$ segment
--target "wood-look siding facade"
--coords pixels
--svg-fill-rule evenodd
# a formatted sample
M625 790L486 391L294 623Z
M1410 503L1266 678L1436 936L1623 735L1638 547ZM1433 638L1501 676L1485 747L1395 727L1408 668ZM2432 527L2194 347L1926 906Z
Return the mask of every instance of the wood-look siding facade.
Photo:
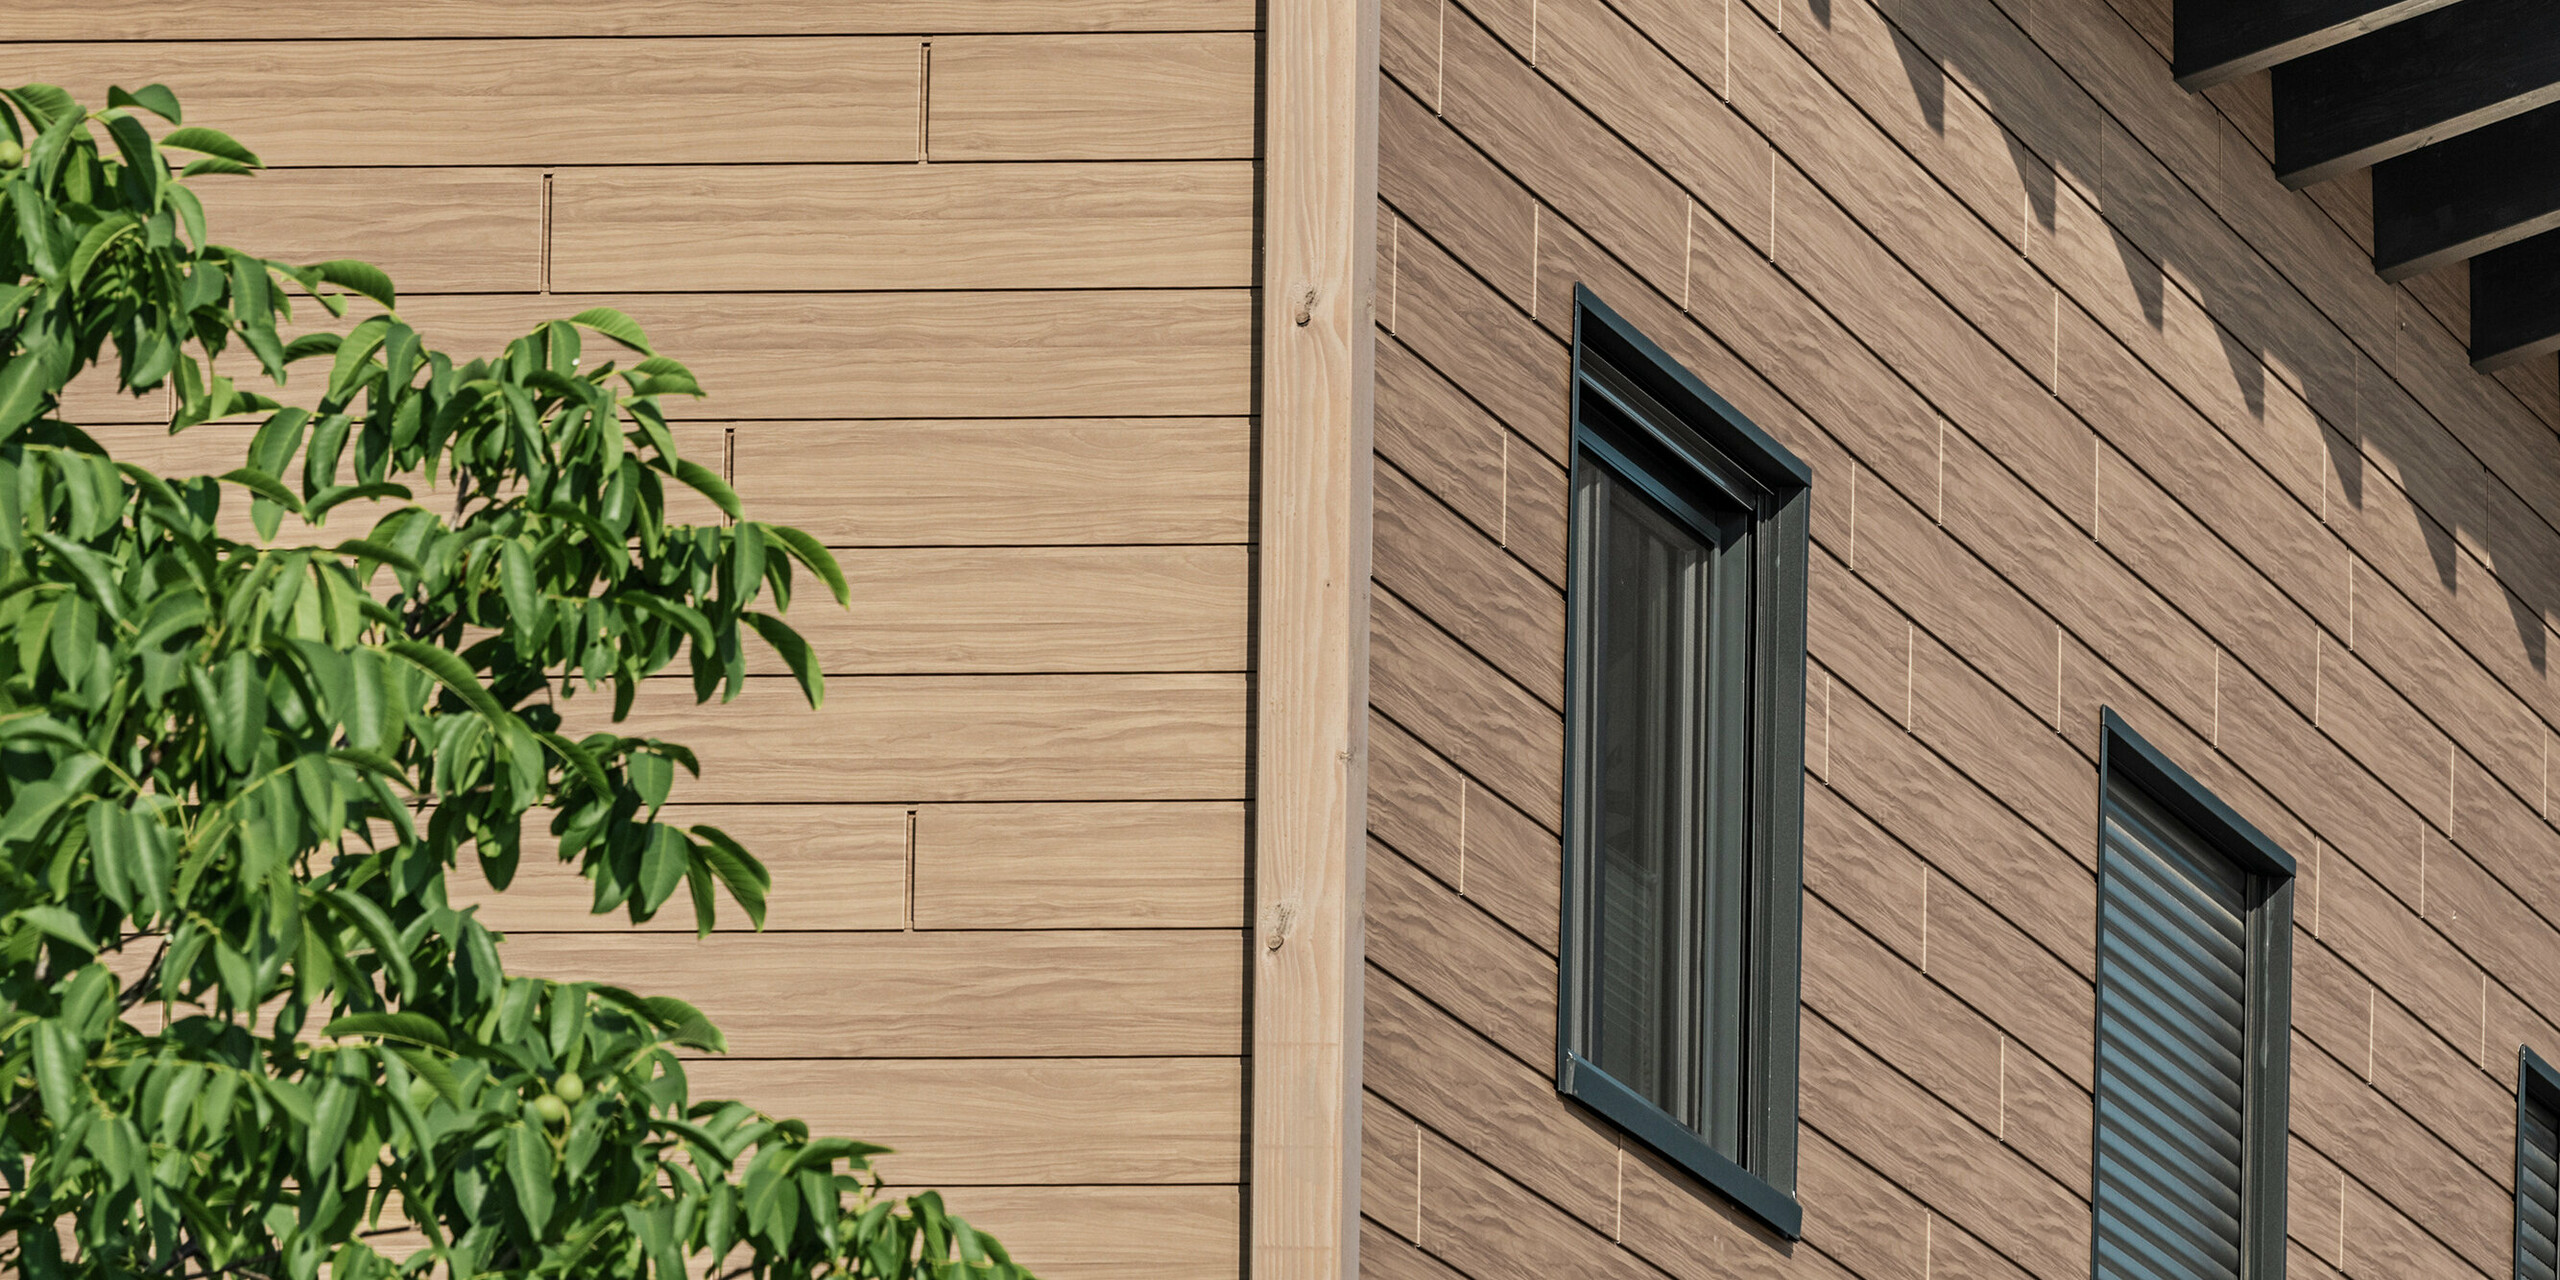
M754 517L803 526L836 551L854 588L850 613L810 597L793 611L829 676L825 709L811 714L769 653L735 702L696 709L679 678L643 697L634 721L700 751L704 775L678 791L681 816L717 821L765 856L777 879L769 929L695 940L675 911L643 930L586 914L586 883L539 859L485 908L522 971L612 980L693 1000L727 1031L732 1053L692 1068L695 1087L900 1149L880 1164L893 1185L933 1187L1049 1277L1233 1277L1243 1269L1254 512L1258 11L1240 0L961 0L957 3L438 2L404 6L287 6L231 0L60 6L38 0L0 21L0 76L61 83L95 104L111 83L172 85L191 120L231 130L272 166L256 178L199 182L218 241L293 261L362 256L394 275L404 317L448 350L490 353L536 320L612 304L698 372L710 398L678 408L681 446L731 479ZM165 404L86 395L70 407L122 452L174 468L227 469L246 437L217 425L168 441Z
M671 680L635 716L703 754L679 802L764 853L778 882L765 934L588 918L582 881L540 865L486 905L519 967L694 998L727 1029L734 1052L694 1069L698 1086L901 1149L882 1166L898 1186L935 1186L1050 1278L2070 1280L2090 1275L2100 711L2109 707L2297 860L2286 1258L2295 1280L2509 1275L2517 1045L2559 1058L2560 380L2550 359L2475 373L2460 269L2385 284L2373 271L2368 179L2282 186L2266 74L2190 96L2172 78L2171 0L608 0L289 9L257 0L28 0L0 31L0 74L77 91L159 80L274 166L254 180L201 184L220 240L279 258L377 260L430 342L490 351L534 321L605 303L631 312L712 391L678 426L763 518L807 527L843 559L855 608L799 611L831 682L815 715L767 658L736 702L700 708ZM1805 1237L1786 1243L1555 1088L1572 296L1583 284L1812 467L1798 1181ZM218 471L246 437L219 424L163 439L166 406L82 392L69 409L123 453Z
M2294 1279L2511 1275L2516 1047L2560 1045L2560 832L2552 825L2553 621L2560 613L2560 392L2548 359L2485 376L2469 367L2460 269L2389 286L2374 275L2364 178L2289 191L2275 179L2266 75L2191 96L2173 83L2168 0L1381 0L1379 297L1360 1270L1391 1280L1538 1277L2086 1277L2089 1272L2100 708L2111 707L2297 859L2287 1259ZM1569 344L1576 283L1583 283L1814 469L1805 804L1799 1243L1786 1243L1555 1090Z

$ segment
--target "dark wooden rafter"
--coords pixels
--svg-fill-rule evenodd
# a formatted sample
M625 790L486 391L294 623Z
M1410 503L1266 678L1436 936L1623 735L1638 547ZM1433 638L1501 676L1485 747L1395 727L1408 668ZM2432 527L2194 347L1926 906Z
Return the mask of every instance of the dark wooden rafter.
M2447 5L2455 0L2176 0L2174 73L2180 86L2197 91L2323 49Z
M2560 100L2560 3L2553 0L2462 0L2278 65L2273 70L2276 169L2279 179L2298 189Z
M2560 0L2176 0L2175 75L2191 91L2265 68L2271 73L2276 177L2296 189L2370 167L2374 269L2389 282L2467 262L2470 275L2472 361L2483 373L2560 350Z
M2475 367L2486 373L2537 356L2560 350L2560 230L2523 240L2471 259L2472 331L2471 355Z
M2374 263L2385 280L2397 282L2560 227L2560 105L2546 106L2384 162L2373 169Z

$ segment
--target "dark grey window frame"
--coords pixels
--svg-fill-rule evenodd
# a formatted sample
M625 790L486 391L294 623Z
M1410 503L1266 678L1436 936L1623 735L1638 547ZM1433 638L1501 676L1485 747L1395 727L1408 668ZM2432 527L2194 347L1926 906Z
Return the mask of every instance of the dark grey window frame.
M1748 821L1744 838L1747 948L1738 1056L1745 1062L1739 1159L1729 1157L1676 1118L1593 1064L1588 1056L1589 869L1579 847L1591 808L1586 775L1589 702L1568 691L1557 1088L1692 1174L1787 1240L1801 1239L1803 1213L1794 1194L1796 1167L1806 582L1812 473L1808 467L1581 285L1576 285L1572 396L1574 492L1581 492L1584 467L1600 465L1676 512L1688 504L1684 490L1748 509L1752 537L1749 675ZM1568 688L1587 659L1580 620L1589 606L1568 583ZM1584 412L1591 404L1606 404L1607 427Z
M2525 1172L2524 1168L2527 1108L2536 1103L2560 1117L2560 1072L2529 1047L2520 1045L2518 1053L2516 1171L2514 1242L2517 1254L2522 1255L2525 1242ZM2524 1276L2520 1255L2515 1275Z
M2102 710L2098 839L2103 847L2106 798L2110 781L2121 779L2185 824L2195 836L2260 884L2261 895L2248 916L2248 1024L2242 1169L2241 1280L2280 1280L2285 1274L2286 1170L2289 1105L2290 985L2295 867L2294 859L2107 708ZM2093 1107L2092 1186L2096 1186L2099 1136L2094 1130L2097 1108ZM2092 1232L2092 1276L2098 1275L2097 1232Z

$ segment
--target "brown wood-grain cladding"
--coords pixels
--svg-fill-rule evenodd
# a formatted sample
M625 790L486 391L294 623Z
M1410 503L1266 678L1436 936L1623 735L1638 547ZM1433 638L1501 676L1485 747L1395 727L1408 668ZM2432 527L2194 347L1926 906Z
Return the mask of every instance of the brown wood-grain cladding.
M368 256L394 273L407 317L439 344L489 352L533 322L603 301L629 311L714 392L681 425L686 449L727 469L755 516L804 526L838 551L856 595L849 614L808 598L794 614L831 676L825 711L811 714L768 660L736 703L697 710L673 683L646 697L638 720L702 751L705 777L681 790L678 818L722 824L766 856L778 880L770 933L691 941L670 918L637 932L586 915L587 884L536 857L510 894L476 892L528 971L612 979L697 1000L729 1031L734 1054L695 1067L699 1087L901 1149L882 1166L896 1183L936 1186L1047 1276L1234 1276L1241 1256L1249 587L1255 9L1232 0L884 4L440 3L304 15L211 0L96 10L20 6L13 37L186 41L0 45L7 81L54 80L98 102L108 83L170 82L194 121L232 129L277 168L255 179L203 183L218 240L289 260ZM162 444L140 426L106 433L118 448L192 468L227 466L243 439L214 427ZM162 407L87 396L72 407L89 422L145 422Z
M2515 1045L2559 1048L2560 902L2547 776L2560 703L2545 619L2560 607L2560 412L2548 369L2499 381L2473 375L2435 297L2380 284L2353 236L2355 191L2285 192L2266 177L2248 86L2192 100L2167 75L2165 2L2078 0L1384 0L1380 276L1364 1264L1376 1276L2086 1276L2096 711L2111 704L2301 860L2289 1228L2301 1275L2505 1275ZM1803 1040L1805 1242L1786 1250L1552 1093L1567 341L1573 283L1586 282L1815 467Z

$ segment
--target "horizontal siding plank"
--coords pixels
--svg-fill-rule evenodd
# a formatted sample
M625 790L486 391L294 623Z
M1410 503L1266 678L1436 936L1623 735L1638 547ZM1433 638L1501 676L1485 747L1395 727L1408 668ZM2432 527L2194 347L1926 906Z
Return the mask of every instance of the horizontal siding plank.
M847 35L901 33L1123 30L1252 30L1257 24L1257 7L1246 0L761 0L749 6L712 0L599 0L577 5L534 5L505 0L426 0L400 6L313 6L294 10L291 34L296 39L411 39L427 37ZM91 5L62 0L29 0L11 11L13 37L28 41L199 40L273 35L276 12L268 0L111 0Z
M1239 674L840 678L829 682L824 709L812 712L789 679L751 676L736 701L695 706L688 683L673 678L648 682L622 732L664 736L692 747L701 759L702 777L678 781L678 798L696 802L914 802L1032 800L1239 799L1246 793L1247 680ZM568 703L570 727L578 733L605 719L610 703L599 693L588 711Z
M411 40L390 52L370 43L326 41L0 44L0 64L36 67L87 103L102 107L109 83L154 76L165 80L186 106L188 120L232 131L272 166L571 165L641 153L662 164L721 164L745 161L912 161L919 158L921 45L903 37L741 38L722 36L680 40ZM272 29L273 13L241 29Z
M1001 1239L1014 1258L1046 1280L1220 1280L1240 1275L1243 1249L1243 1195L1238 1187L1110 1187L1042 1186L961 1189L945 1198L952 1211Z
M756 418L1233 415L1251 410L1252 296L1248 290L1190 291L891 293L842 295L739 294L646 298L612 295L420 299L401 313L433 342L492 354L543 319L573 315L595 304L620 306L646 326L657 349L687 363L710 394L703 403L671 403L669 411L691 417Z
M600 291L1214 287L1252 284L1254 171L1247 162L1069 163L571 169L555 174L552 195L552 288Z
M686 1068L696 1096L737 1098L770 1113L806 1120L816 1132L842 1135L894 1148L874 1164L891 1181L944 1187L995 1184L1215 1184L1236 1182L1242 1157L1242 1063L1232 1058L1092 1059L702 1061Z
M706 399L666 401L669 414L689 420L796 419L1239 417L1252 411L1252 291L1234 289L816 294L558 295L445 295L404 300L399 312L431 345L464 359L494 356L538 324L601 305L621 308L643 325L657 350L686 363L707 391ZM108 376L92 374L77 382L65 400L65 417L78 423L166 423L171 405L164 390L139 399L117 395ZM1122 478L1144 494L1201 485L1220 495L1241 489L1241 476L1221 484L1202 475L1209 458L1149 457L1170 475ZM324 379L305 373L277 397L289 403L314 401ZM1245 447L1241 441L1215 454L1217 469ZM948 476L936 489L977 488ZM360 305L339 328L374 313ZM593 338L591 351L619 350ZM1090 440L1109 451L1113 437Z
M803 581L791 617L829 674L873 674L1163 671L1241 671L1247 667L1250 552L1242 546L1120 548L928 548L844 550L836 553L852 593L851 610L837 609L816 585ZM784 674L780 658L761 646L751 645L750 670Z
M1243 1200L1237 1186L1142 1186L1054 1182L1036 1186L957 1186L945 1196L946 1208L1002 1241L1017 1261L1047 1280L1211 1280L1238 1275ZM391 1262L403 1262L425 1247L425 1236L409 1226L396 1196L382 1216L382 1230L367 1235L367 1244ZM739 1248L722 1259L727 1269L715 1271L706 1257L689 1259L687 1275L696 1280L742 1275L746 1251ZM910 1194L924 1187L891 1183L882 1189L891 1196Z
M1244 922L1248 814L1241 802L1204 803L978 804L924 806L917 815L914 914L919 929L1240 927Z
M345 258L367 260L387 271L404 296L451 292L536 292L542 286L542 174L527 168L468 167L423 169L341 168L273 169L244 180L205 180L192 186L204 205L211 239L262 256L298 264ZM240 124L244 138L254 131Z
M1239 543L1252 538L1252 424L1245 419L1085 420L1029 421L752 422L735 425L733 482L754 517L799 526L832 546ZM815 470L811 458L859 459L859 464Z
M904 926L908 815L905 806L748 804L730 805L673 804L661 809L661 821L689 826L708 823L729 833L765 864L774 879L764 928L774 931L841 930L895 930ZM455 906L478 905L481 921L500 931L560 932L691 931L696 927L689 901L680 893L649 923L634 927L620 909L601 916L591 914L593 884L556 856L556 841L529 819L525 850L513 881L505 891L490 889L476 858L464 857L450 878L449 893ZM722 893L716 895L723 929L744 931L751 927L743 912Z
M405 300L399 312L429 344L463 358L494 356L538 324L598 306L619 307L644 327L657 351L686 363L708 393L702 401L670 398L667 412L692 420L1179 416L1240 416L1252 410L1252 292L1248 289L994 292L454 295ZM288 403L313 401L324 379L305 375L278 397ZM374 310L361 305L337 322L314 310L304 318L345 329ZM591 337L588 348L598 358L621 349ZM128 410L118 421L149 420Z
M708 939L630 934L516 934L501 951L510 969L565 980L600 980L693 1002L726 1034L731 1054L739 1058L1139 1057L1238 1054L1242 1043L1244 941L1235 930L1233 931L954 932L715 935Z
M927 154L935 161L1063 159L1199 159L1252 157L1256 143L1257 38L1241 32L1040 37L969 36L935 40L932 47Z

